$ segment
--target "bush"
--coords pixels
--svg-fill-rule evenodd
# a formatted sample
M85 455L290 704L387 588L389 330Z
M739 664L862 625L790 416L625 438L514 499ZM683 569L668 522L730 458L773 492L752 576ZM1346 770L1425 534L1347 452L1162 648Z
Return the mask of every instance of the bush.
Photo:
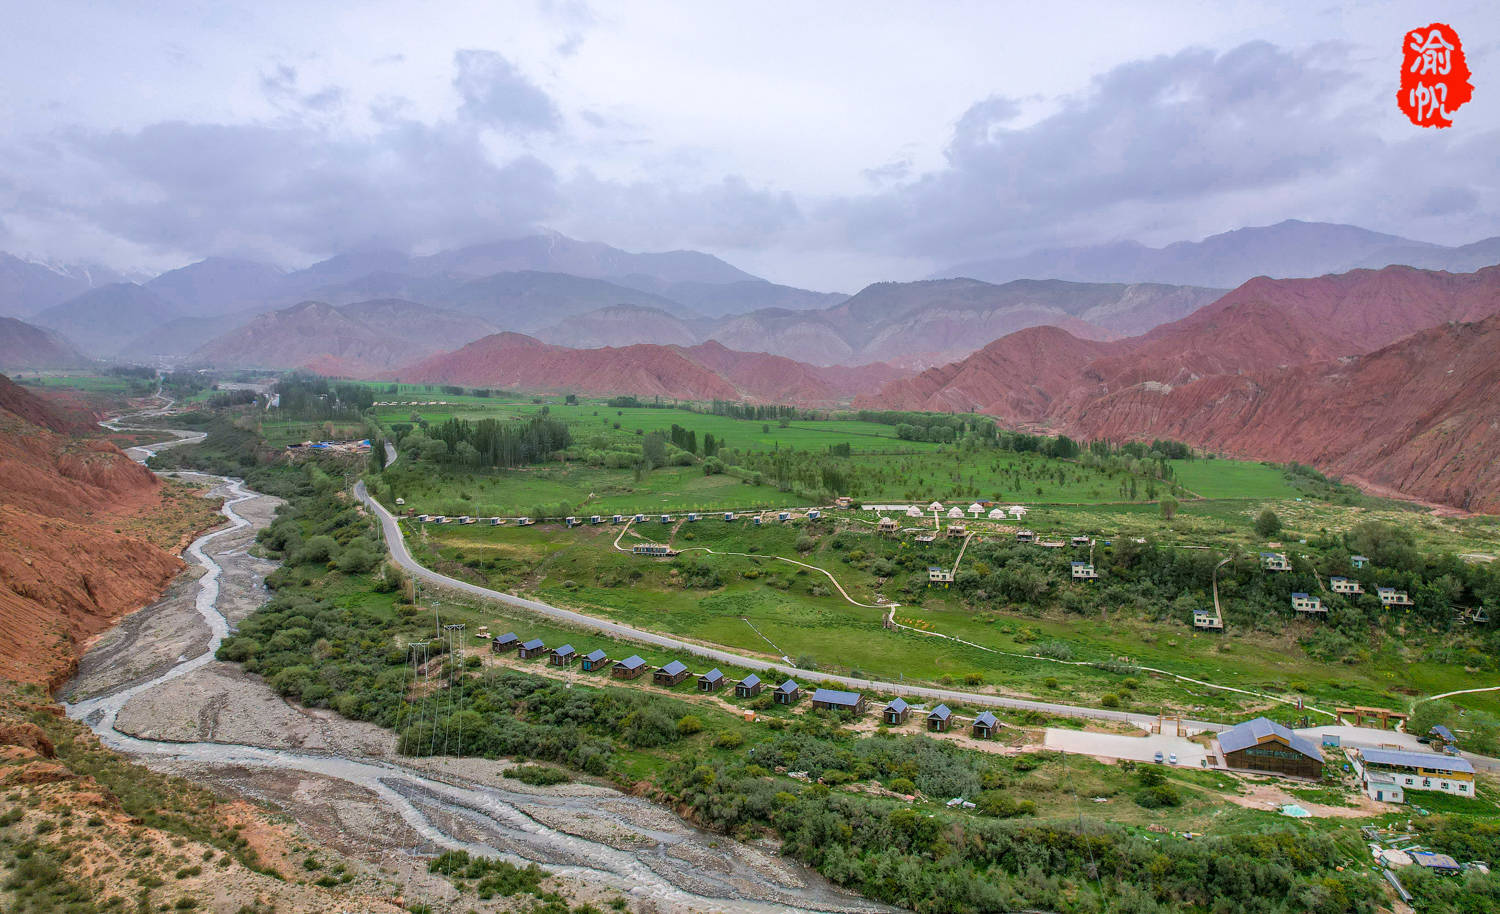
M685 736L695 734L702 731L704 727L702 720L696 716L689 714L678 719L677 724L677 729L678 733Z
M572 779L565 771L549 766L533 764L526 764L510 768L503 773L504 777L514 779L533 786L550 786L568 782Z
M1142 789L1134 797L1136 803L1144 808L1151 809L1166 807L1175 807L1181 805L1182 797L1172 785L1164 783Z
M1262 510L1254 522L1254 528L1257 534L1263 538L1268 538L1274 536L1282 530L1282 524L1275 512L1268 507Z

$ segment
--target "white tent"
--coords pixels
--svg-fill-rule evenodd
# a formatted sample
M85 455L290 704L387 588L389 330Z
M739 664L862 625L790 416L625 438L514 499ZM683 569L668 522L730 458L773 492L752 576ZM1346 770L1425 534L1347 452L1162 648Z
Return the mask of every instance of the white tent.
M940 502L934 501L928 507L928 511L942 511L943 507Z
M964 513L962 509L954 505L947 513L948 518L961 519L964 517Z
M988 515L989 519L996 520L1002 519L1006 516L1004 510L998 507L989 510Z
M906 511L907 516L912 517L921 517L923 514L922 510L916 505L909 506Z
M978 503L974 503L969 506L968 511L971 515L977 518L984 510L982 506Z
M1009 507L1008 511L1011 516L1018 518L1022 517L1027 513L1027 509L1023 506L1019 505L1014 505Z

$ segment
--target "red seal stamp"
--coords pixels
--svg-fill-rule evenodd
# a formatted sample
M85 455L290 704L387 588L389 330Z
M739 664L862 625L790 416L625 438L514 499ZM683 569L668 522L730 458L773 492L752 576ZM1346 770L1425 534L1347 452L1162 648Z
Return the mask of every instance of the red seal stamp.
M1416 126L1442 128L1452 126L1451 116L1458 108L1471 99L1473 89L1462 45L1455 31L1445 23L1434 23L1409 31L1404 37L1400 88L1397 94L1398 106Z

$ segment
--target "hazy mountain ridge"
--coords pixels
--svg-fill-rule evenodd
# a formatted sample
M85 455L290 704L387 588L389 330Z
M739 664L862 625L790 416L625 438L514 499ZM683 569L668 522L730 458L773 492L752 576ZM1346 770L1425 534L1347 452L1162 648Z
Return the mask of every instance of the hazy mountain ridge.
M996 282L1025 278L1051 278L1093 282L1151 282L1233 288L1259 275L1274 278L1310 278L1365 267L1379 268L1396 263L1465 273L1500 262L1500 237L1457 247L1447 247L1372 231L1351 225L1288 220L1270 226L1248 227L1214 235L1197 242L1180 241L1155 249L1133 241L1091 246L1044 249L1023 255L964 262L935 272L933 277L970 277Z

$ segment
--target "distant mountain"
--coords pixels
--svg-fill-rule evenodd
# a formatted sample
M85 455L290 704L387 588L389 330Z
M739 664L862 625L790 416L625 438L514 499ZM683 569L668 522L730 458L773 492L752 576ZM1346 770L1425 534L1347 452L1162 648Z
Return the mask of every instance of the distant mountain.
M57 333L13 318L0 317L0 371L79 368L88 365L90 360Z
M26 317L99 286L125 280L118 272L101 267L88 265L54 265L25 260L0 251L0 315Z
M678 251L655 253L631 253L601 243L579 241L554 232L449 250L412 260L413 271L426 275L441 274L481 277L498 273L527 271L571 274L575 276L610 279L641 276L665 282L732 283L756 278L711 255L693 251Z
M753 279L730 282L665 282L649 277L635 275L615 279L618 284L651 292L687 306L696 313L710 317L719 317L765 309L808 310L826 308L836 305L850 297L843 293L822 293Z
M618 347L640 343L654 343L666 345L692 346L700 341L699 331L689 321L660 309L634 305L616 305L573 316L537 331L535 335L544 342L576 348Z
M259 315L247 323L202 345L189 356L189 363L225 367L284 369L338 365L342 374L361 375L403 364L495 331L492 326L471 316L437 309L412 302L386 300L336 307L323 302L306 302L284 309Z
M277 295L286 277L280 268L259 262L226 258L209 258L162 274L144 284L146 288L187 316L216 316L266 302Z
M651 293L625 287L603 280L561 273L532 271L497 273L458 285L437 299L443 306L477 315L499 327L534 330L602 308L618 305L634 305L652 308L680 316L691 316L691 312L679 304Z
M848 401L857 391L868 389L901 373L889 366L864 366L860 368L820 368L763 353L737 353L715 343L686 347L641 344L622 347L576 349L548 344L526 335L506 332L475 341L457 351L439 354L388 374L391 379L416 383L437 383L543 392L564 392L591 395L627 394L687 400L727 399L823 406Z
M247 323L264 311L256 307L227 314L203 317L180 317L169 320L138 335L122 346L114 355L117 360L153 364L159 360L179 360L189 355L209 341Z
M1154 249L1131 241L1099 246L1048 249L1017 257L1004 257L959 264L937 272L934 277L970 277L998 283L1021 278L1051 278L1090 282L1151 282L1231 288L1259 275L1274 278L1307 278L1345 271L1362 266L1382 267L1393 263L1465 271L1499 262L1488 257L1496 251L1496 239L1458 248L1447 248L1347 225L1289 220L1270 226L1245 228L1211 236L1199 242L1180 242Z
M980 411L1017 423L1048 426L1084 437L1143 438L1167 436L1236 454L1311 463L1329 471L1355 475L1420 497L1489 510L1500 507L1500 491L1485 482L1500 428L1471 397L1494 401L1495 386L1485 388L1482 346L1496 342L1494 315L1500 314L1500 266L1465 275L1397 267L1301 280L1254 279L1204 309L1138 337L1111 342L1086 341L1052 328L1034 328L995 341L964 360L889 383L855 405L881 408ZM1483 325L1476 332L1454 329L1472 324Z
M147 333L180 316L176 308L148 289L133 283L115 283L91 290L38 313L33 320L36 324L57 331L73 342L84 352L95 357L112 357L143 333Z
M1093 284L1046 280L1025 280L996 285L968 278L873 284L838 305L817 311L768 310L735 316L703 332L735 349L759 349L819 364L851 364L884 361L929 365L963 357L994 339L1034 325L1061 326L1080 338L1113 339L1185 315L1217 298L1223 290L1155 284Z

